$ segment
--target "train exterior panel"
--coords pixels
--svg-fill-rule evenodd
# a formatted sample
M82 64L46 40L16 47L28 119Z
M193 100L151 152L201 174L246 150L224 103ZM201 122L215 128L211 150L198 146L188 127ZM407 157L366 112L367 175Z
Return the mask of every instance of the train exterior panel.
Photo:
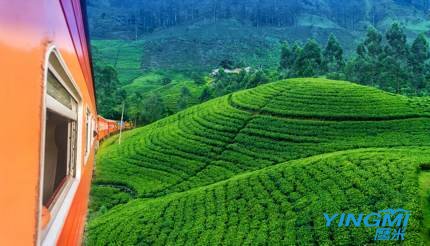
M113 120L108 120L108 128L109 134L112 134L117 132L118 130L119 132L119 126L117 122Z
M97 117L89 51L89 45L85 22L84 1L74 0L15 0L13 1L0 1L0 62L1 86L0 95L2 119L0 125L5 131L0 132L0 162L3 168L0 174L0 218L0 245L81 245L94 159L94 147L97 141L95 133Z
M109 128L108 121L104 118L102 116L98 116L98 139L99 141L102 140L108 136L109 136Z

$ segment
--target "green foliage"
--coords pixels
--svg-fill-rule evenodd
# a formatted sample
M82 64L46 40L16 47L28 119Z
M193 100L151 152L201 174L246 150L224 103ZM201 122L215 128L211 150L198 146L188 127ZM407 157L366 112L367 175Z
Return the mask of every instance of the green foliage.
M199 100L200 102L204 102L210 99L211 97L212 99L212 94L210 89L206 85L203 90L200 96L199 95Z
M289 45L288 42L284 42L281 47L280 67L280 68L285 70L290 68L293 66L296 59L294 55L296 55L295 54L292 49Z
M410 48L407 43L407 38L403 28L399 23L394 23L386 33L384 40L381 34L373 28L370 28L363 43L359 44L356 51L357 57L350 60L345 69L346 79L378 87L390 91L398 93L419 95L428 93L427 85L429 80L428 76L430 69L428 65L429 55L428 43L423 35L418 35Z
M162 85L167 85L171 83L172 81L170 78L166 77L167 78L163 78L161 81Z
M272 70L281 67L279 78L288 78L307 75L314 76L325 75L329 78L345 79L344 71L338 71L339 62L334 62L323 53L323 63L322 72L313 71L308 64L301 64L299 74L291 70L299 52L295 47L294 42L305 42L310 37L314 38L324 47L329 37L327 48L333 47L328 34L334 33L348 56L352 54L357 44L365 33L365 27L372 25L378 30L388 30L394 19L402 24L388 36L393 40L404 40L405 34L410 41L420 33L427 33L430 22L427 17L428 4L423 1L355 1L343 2L341 8L337 2L328 0L292 1L236 1L233 5L230 0L177 2L173 1L138 1L92 0L88 3L88 9L93 59L96 67L112 66L117 72L118 82L114 87L118 89L131 84L153 71L167 71L196 72L200 75L198 79L191 78L200 87L196 93L190 86L194 98L187 101L187 107L198 103L198 97L209 79L204 77L224 61L227 67L252 67L256 69ZM391 58L377 62L359 61L349 66L347 79L357 82L377 86L383 89L395 92L424 95L428 94L428 74L410 72L411 68L403 69L403 63L397 64ZM101 93L99 88L101 113L110 116L116 116L120 102L103 97L115 98L115 93ZM161 93L169 112L176 112L180 85L175 89L174 96L165 96ZM292 46L289 62L280 64L279 58L288 56L282 44L287 40ZM140 110L138 105L133 102L128 108L130 118L134 118ZM380 66L388 72L375 74ZM134 96L134 91L126 90L129 98ZM170 77L174 83L178 81Z
M127 97L127 93L124 90L117 88L118 81L117 72L113 67L109 66L104 67L94 66L94 74L95 84L97 92L97 103L98 113L102 115L107 118L114 119L118 119L121 117L121 113L122 109L121 106L123 102Z
M338 72L342 70L345 64L343 56L343 50L336 38L332 33L329 37L327 44L324 51L323 52L323 69L328 73L334 73Z
M153 122L162 118L166 116L167 112L167 110L161 97L159 94L153 94L143 101L143 109L142 109L139 121L144 123L145 124Z
M160 95L164 102L165 116L177 112L197 103L243 89L250 88L281 78L325 75L328 79L349 80L377 87L392 92L407 94L425 95L429 89L427 85L430 78L429 51L427 41L423 35L419 35L409 48L406 42L406 38L402 26L396 23L386 32L384 41L383 35L373 28L369 28L365 39L357 48L357 56L351 59L345 64L343 57L343 51L334 35L330 35L323 52L315 40L310 40L302 47L296 42L290 47L287 42L282 45L279 67L279 71L271 72L274 70L235 67L234 62L225 58L220 64L230 70L221 69L211 78L205 78L202 73L196 72L191 73L162 71L148 73L136 79L130 84L117 89L117 84L119 84L117 72L113 67L108 66L104 68L96 67L96 83L99 95L98 101L101 114L111 118L119 118L122 102L126 100L126 118L134 119L138 124L149 123L148 119L159 119L159 115L152 117L146 115L142 118L143 104L143 99L147 99L150 94L155 93ZM189 88L190 95L184 97L180 91L184 86Z
M192 96L190 90L185 86L181 88L181 93L180 97L178 101L178 110L182 110L186 108L187 107L189 98Z
M290 242L337 244L353 242L360 245L372 243L374 233L364 228L346 228L330 230L324 227L323 212L353 211L376 211L382 208L399 207L412 210L416 215L408 228L407 244L423 243L420 236L423 208L418 197L418 166L430 162L430 120L430 102L422 98L410 98L347 82L318 79L290 79L243 90L187 109L149 125L124 133L122 145L105 142L97 156L97 166L92 194L95 199L91 206L93 215L88 227L87 245L107 244L111 242L122 245L145 244L248 244ZM117 186L123 187L120 191L104 188Z
M322 73L322 67L323 63L322 59L321 50L318 43L313 39L310 39L304 46L299 54L295 63L295 72L298 77L311 77L319 75Z
M426 82L429 77L429 72L430 70L428 61L430 57L429 43L428 42L423 34L420 34L415 40L412 45L410 49L409 56L409 62L411 71L414 75L411 82L414 89L416 93L426 88Z
M386 46L386 50L387 55L392 56L399 59L403 59L407 58L408 53L407 40L406 34L404 33L404 29L401 27L399 23L394 23L391 27L386 33L386 39L388 43L388 46Z
M202 92L206 82L202 76L196 73L189 75L187 73L172 71L151 71L153 72L148 72L134 80L133 82L122 87L123 90L127 92L126 105L126 115L139 125L151 123L141 117L142 112L144 109L144 100L148 99L153 94L157 94L162 99L165 109L166 114L164 116L170 115L190 106L199 103L199 97ZM198 76L203 80L202 84L196 84L191 77ZM158 117L151 117L154 119L158 119Z
M235 66L234 62L229 59L225 59L221 61L219 65L219 67L223 68L224 69L231 69L235 68Z
M278 73L273 71L261 69L260 70L256 70L249 68L236 68L241 72L232 72L228 73L221 69L219 71L215 76L211 84L211 89L208 89L203 92L202 98L207 98L210 94L212 97L225 95L236 91L249 88L253 88L259 85L265 84L271 81L277 80L278 77Z
M339 79L345 64L343 56L343 50L334 35L330 35L328 40L327 45L322 52L319 45L315 40L311 39L302 47L297 42L291 47L286 43L282 44L279 71L280 69L280 77L286 78L295 77L315 77L323 74L327 74L331 78Z
M200 74L196 73L192 73L191 77L196 85L204 85L205 83L206 82L204 77Z

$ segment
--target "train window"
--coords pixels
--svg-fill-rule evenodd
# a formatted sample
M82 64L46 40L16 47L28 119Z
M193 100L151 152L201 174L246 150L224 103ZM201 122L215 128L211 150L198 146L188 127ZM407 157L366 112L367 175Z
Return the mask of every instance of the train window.
M75 149L76 141L76 122L49 110L46 116L45 147L45 162L44 173L43 196L43 205L48 208L52 207L56 198L64 184L66 184L68 178L73 178L75 175L75 167L76 153Z
M78 115L79 95L74 84L70 78L66 77L68 73L64 69L55 51L50 54L46 82L45 105L45 123L43 141L43 150L41 187L42 225L42 232L43 238L47 238L51 227L56 229L57 216L64 207L65 202L75 183L77 175L78 149L77 145L78 141L78 125ZM46 220L46 213L53 219Z
M48 73L47 94L52 97L59 102L70 109L73 110L73 106L77 104L76 103L72 97L64 87L58 81L52 71L48 71Z
M87 158L89 154L91 149L92 130L92 125L91 114L88 108L87 107L86 114L86 146L85 153Z
M77 114L77 102L55 75L55 70L48 70L47 84L46 107L47 107L45 127L45 151L44 155L45 159L44 167L43 190L43 205L48 208L52 209L55 201L63 186L67 183L67 179L75 177L76 158Z

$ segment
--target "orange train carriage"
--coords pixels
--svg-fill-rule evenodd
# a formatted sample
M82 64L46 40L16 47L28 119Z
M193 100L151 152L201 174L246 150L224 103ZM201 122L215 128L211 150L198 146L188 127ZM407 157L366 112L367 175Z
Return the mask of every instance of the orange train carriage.
M102 116L98 116L97 120L98 126L98 139L99 141L109 136L109 128L108 121L104 118Z
M97 118L98 129L98 133L97 138L100 141L111 135L116 133L120 131L121 122L120 121L110 120L106 119L99 115ZM123 123L123 130L127 130L133 128L133 124L131 122L125 121Z
M85 0L40 0L36 1L20 0L8 1L0 0L0 69L2 89L0 91L0 114L3 118L0 122L0 128L9 130L0 132L0 163L3 167L0 176L0 245L81 245L88 204L88 199L94 162L95 145L100 140L118 131L121 124L98 116L95 101L93 77L86 24ZM130 128L131 124L125 123L123 128Z
M0 128L9 130L0 132L0 163L2 167L0 174L0 245L81 245L85 222L90 184L93 170L95 146L97 141L97 113L87 31L85 17L85 2L81 0L16 0L12 1L0 0L0 68L1 80L0 101L2 105L0 112L3 118L0 122Z

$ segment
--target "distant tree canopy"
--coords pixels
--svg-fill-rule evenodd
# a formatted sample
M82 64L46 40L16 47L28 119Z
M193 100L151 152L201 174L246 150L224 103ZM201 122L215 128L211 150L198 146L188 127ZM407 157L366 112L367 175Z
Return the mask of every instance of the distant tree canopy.
M231 69L235 68L235 66L234 61L233 61L229 59L225 59L221 61L219 65L221 68L226 69Z
M412 44L408 44L404 29L399 23L394 23L387 31L384 36L372 27L369 28L363 41L359 43L356 49L356 54L346 61L343 55L343 50L339 43L334 35L331 34L323 51L315 40L311 39L302 47L299 43L295 43L291 46L287 43L282 44L279 70L281 78L298 77L303 77L326 76L332 79L343 79L377 87L392 92L399 93L420 95L429 93L430 69L430 55L429 44L423 33L418 35Z
M168 115L167 110L161 97L159 94L151 94L148 98L144 99L142 103L141 104L141 110L138 121L141 123L146 124L151 123L164 117Z
M161 83L164 85L167 85L171 83L172 81L173 80L167 77L165 77L161 79Z
M332 34L331 34L327 43L327 45L324 51L323 52L323 63L322 67L325 72L331 73L335 73L342 70L345 64L344 58L343 55L343 50L341 46L334 35Z
M300 18L303 14L313 15L337 24L338 26L352 30L356 30L360 23L367 22L377 25L400 6L406 6L410 10L424 12L429 9L429 0L397 0L393 1L381 0L356 0L348 1L320 0L290 0L286 1L274 0L250 0L246 1L230 0L189 0L185 1L169 0L88 0L89 14L92 33L98 38L116 38L126 36L131 39L136 39L145 34L160 29L203 20L215 22L225 19L234 19L244 22L248 22L257 27L266 26L285 27L298 25ZM120 30L120 32L105 32L108 28L112 30Z
M208 91L202 91L206 95L200 97L205 100L209 94L212 97L220 96L237 91L242 89L246 89L255 87L259 85L264 84L271 81L277 80L278 78L277 74L271 74L268 70L256 69L248 70L241 68L240 72L236 72L228 73L221 69L219 71L214 77L213 81L210 88L208 88Z
M94 69L95 84L97 92L97 105L98 113L107 118L112 119L120 119L122 110L122 105L125 100L127 96L126 91L118 88L119 80L118 82L117 71L111 66L107 66L103 67L99 66L95 66ZM127 115L125 115L125 119L129 119Z
M428 93L428 83L430 78L429 59L429 44L423 34L417 36L410 46L406 38L403 27L399 23L394 23L389 30L385 33L385 37L373 28L369 28L365 40L357 46L356 57L349 60L344 71L346 79L364 84L372 85L391 92L421 95L419 94Z

